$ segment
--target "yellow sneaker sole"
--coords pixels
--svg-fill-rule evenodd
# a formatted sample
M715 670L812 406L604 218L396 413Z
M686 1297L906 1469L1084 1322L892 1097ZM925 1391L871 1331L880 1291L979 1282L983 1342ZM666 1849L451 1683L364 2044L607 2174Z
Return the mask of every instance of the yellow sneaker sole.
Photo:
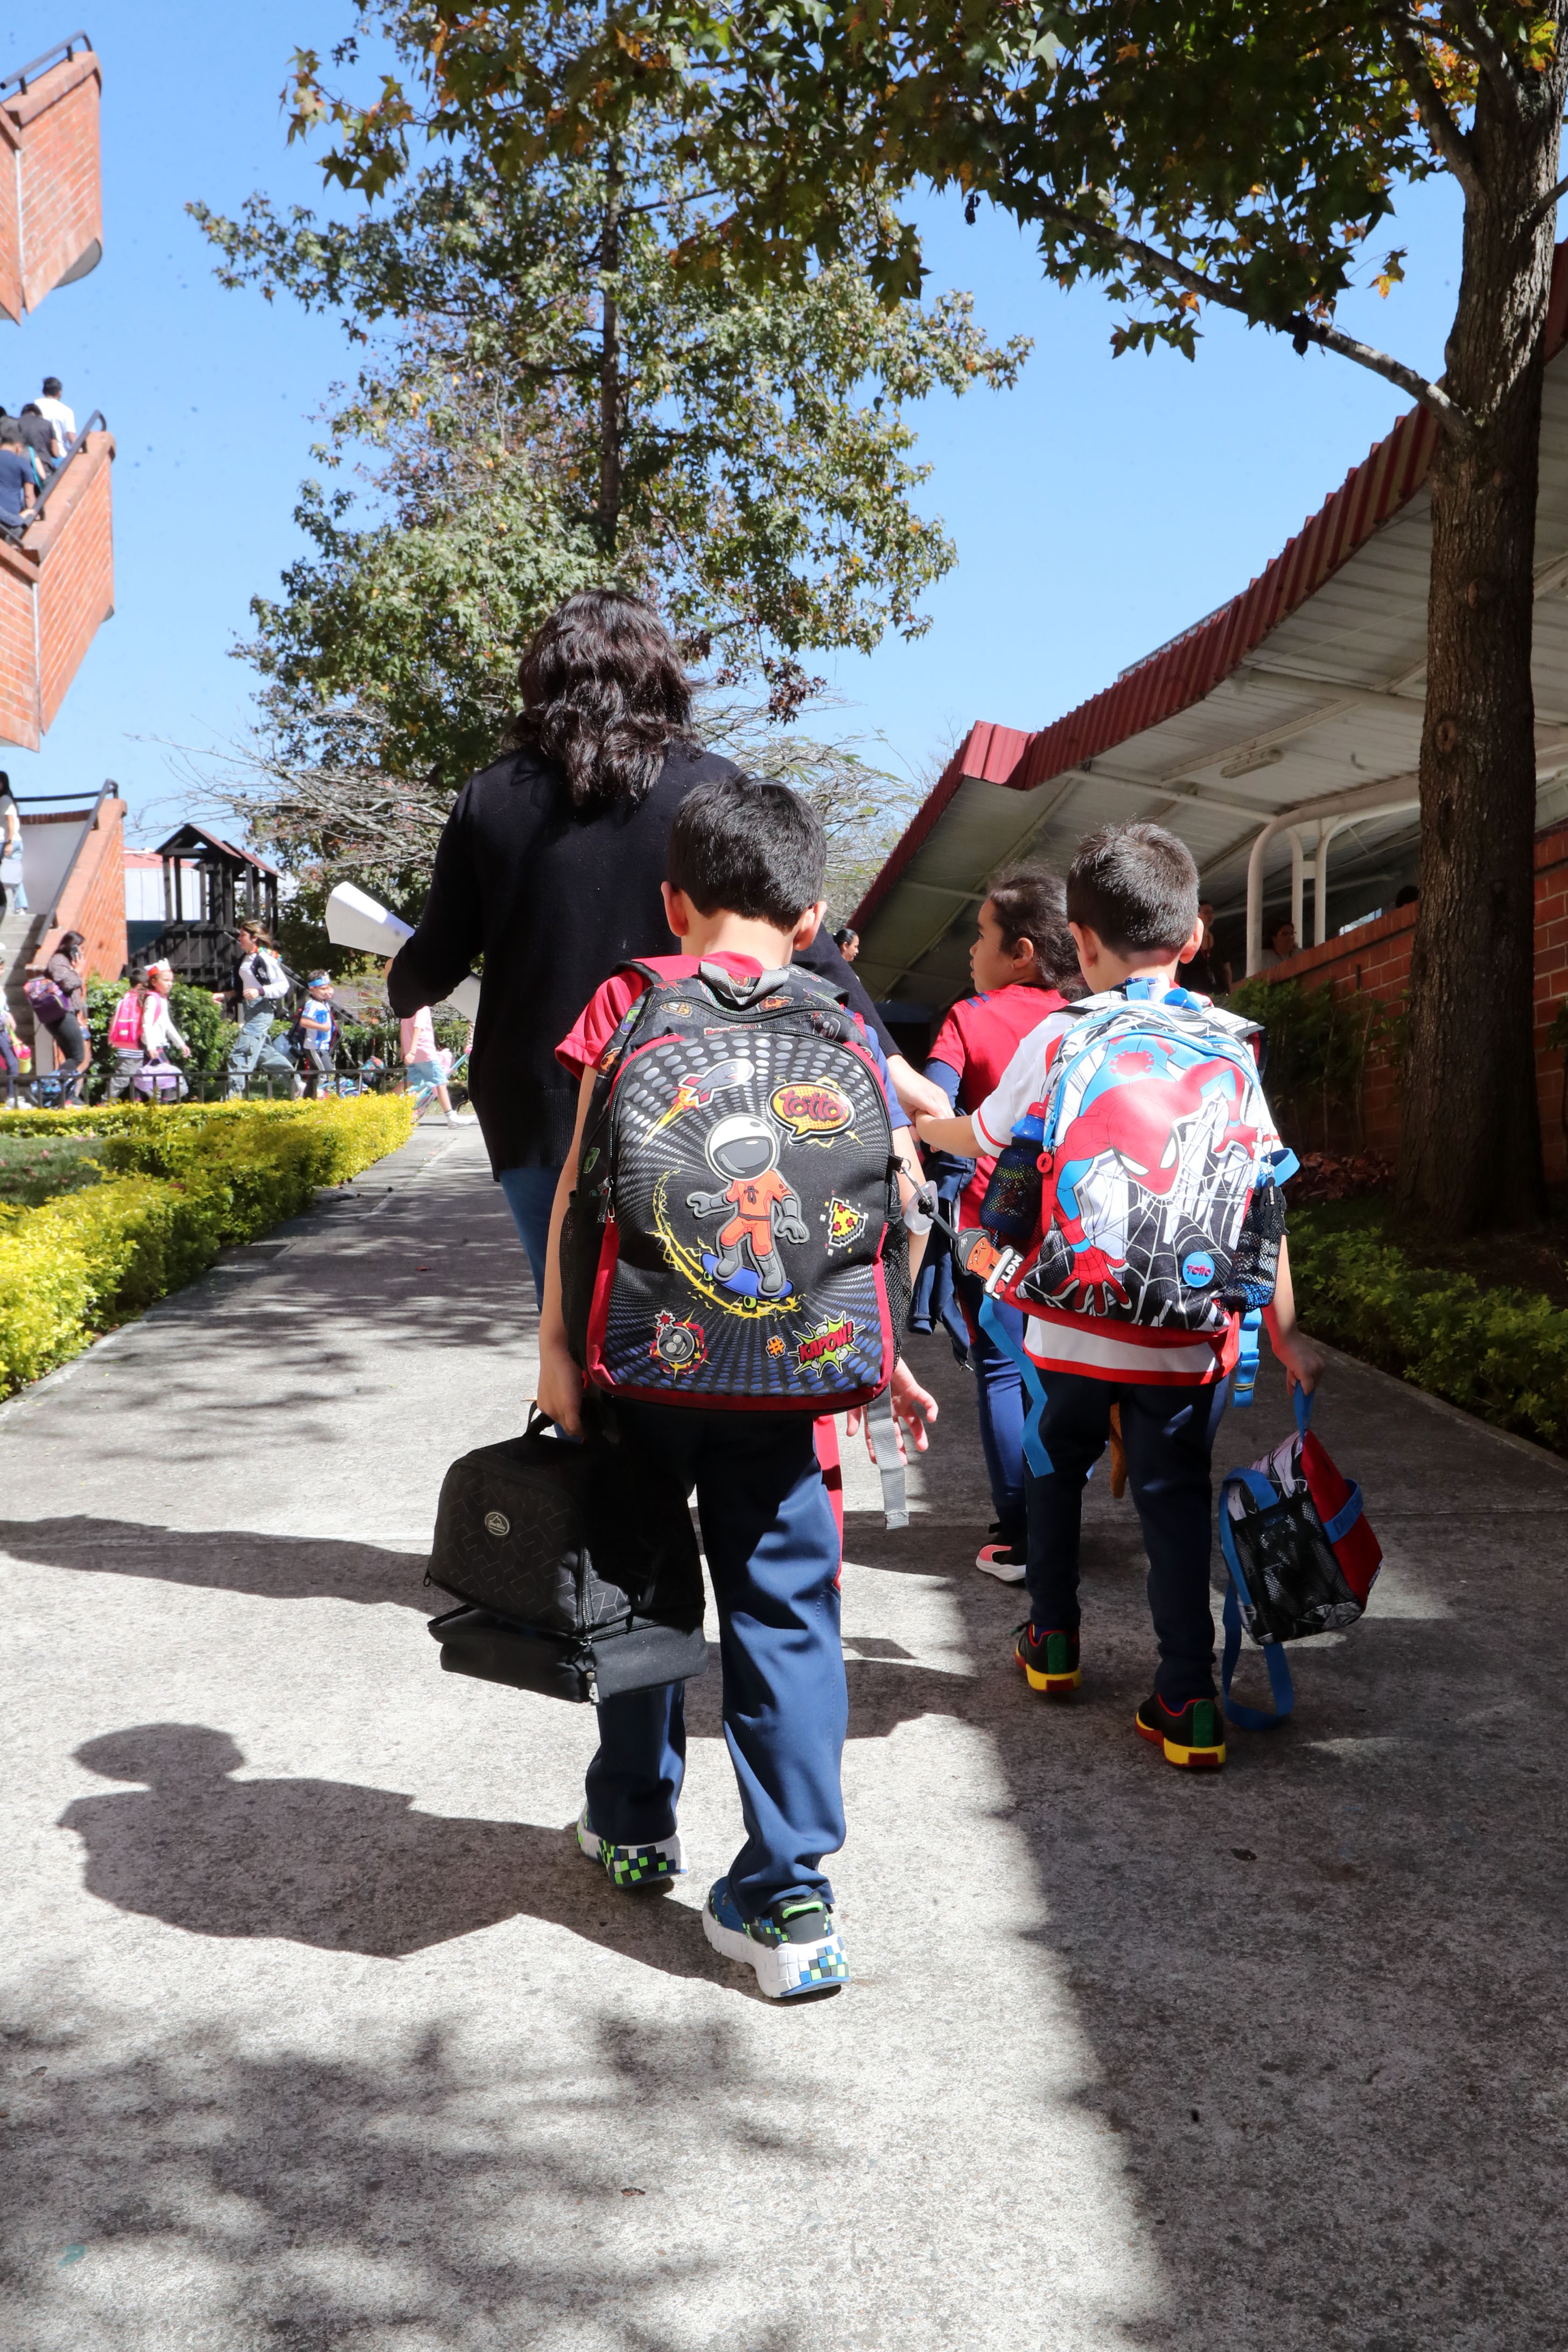
M1219 1769L1226 1763L1226 1752L1224 1743L1215 1747L1193 1748L1184 1746L1163 1736L1160 1731L1146 1725L1135 1715L1134 1727L1140 1737L1152 1743L1162 1746L1165 1760L1175 1768L1188 1769Z
M1017 1662L1022 1666L1029 1687L1048 1696L1065 1697L1082 1685L1082 1666L1067 1675L1053 1675L1032 1668L1020 1657Z

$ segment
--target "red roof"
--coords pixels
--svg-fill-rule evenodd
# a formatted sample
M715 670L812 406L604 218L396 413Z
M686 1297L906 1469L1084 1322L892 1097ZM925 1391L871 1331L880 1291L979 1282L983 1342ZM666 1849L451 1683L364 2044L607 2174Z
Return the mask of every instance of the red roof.
M873 880L852 919L858 929L869 919L935 825L966 776L1026 792L1087 762L1204 699L1419 490L1426 479L1439 431L1434 414L1420 405L1407 412L1256 580L1226 604L1131 667L1109 687L1042 730L1030 734L977 722ZM1555 251L1545 331L1546 359L1554 358L1568 338L1568 245L1566 239Z

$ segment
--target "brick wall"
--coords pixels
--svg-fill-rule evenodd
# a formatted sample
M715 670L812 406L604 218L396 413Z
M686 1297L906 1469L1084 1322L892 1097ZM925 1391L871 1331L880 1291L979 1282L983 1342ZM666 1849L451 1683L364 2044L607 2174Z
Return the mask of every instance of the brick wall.
M84 935L87 975L107 980L118 979L128 960L125 901L123 824L128 804L113 796L99 801L92 830L83 842L57 902L58 926L46 932L32 953L31 964L40 968L57 950L61 935L74 929Z
M115 443L107 432L93 432L72 460L41 521L29 530L20 547L0 541L0 740L36 750L54 719L97 629L114 612L111 473Z
M43 549L38 578L41 725L47 730L99 626L113 614L114 604L112 524L110 484L113 442L107 434L89 435L88 453L76 463L87 470L65 513L57 515L52 506L38 534L53 533ZM69 488L69 474L62 481L62 494Z
M0 106L0 312L13 321L19 321L23 312L19 201L20 196L18 158L21 142L21 131L5 110Z
M14 319L36 309L51 289L94 267L101 252L102 229L100 144L100 68L96 56L87 50L60 62L0 107L0 306Z
M0 743L13 743L36 751L41 741L41 714L36 630L37 567L9 542L0 539ZM0 176L5 169L4 154L0 152Z
M1553 1184L1568 1181L1568 1150L1561 1119L1564 1056L1547 1046L1546 1038L1559 1004L1568 993L1568 825L1541 835L1535 844L1535 1060L1547 1176ZM1303 950L1262 976L1268 981L1297 980L1309 989L1331 984L1337 998L1368 997L1398 1013L1406 996L1417 908L1412 906L1388 913L1342 938ZM1366 1145L1394 1159L1399 1146L1400 1106L1394 1071L1375 1048L1369 1057L1363 1094L1363 1122ZM1352 1149L1354 1139L1347 1133L1340 1148Z

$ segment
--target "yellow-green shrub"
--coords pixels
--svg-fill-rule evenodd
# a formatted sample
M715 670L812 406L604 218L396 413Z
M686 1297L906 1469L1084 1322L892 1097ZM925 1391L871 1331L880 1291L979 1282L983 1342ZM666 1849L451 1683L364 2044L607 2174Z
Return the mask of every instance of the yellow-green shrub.
M195 1277L229 1243L245 1241L308 1206L316 1189L346 1181L407 1139L416 1114L408 1097L388 1096L283 1106L246 1105L191 1107L191 1115L138 1108L106 1139L100 1159L113 1172L105 1181L29 1210L0 1213L0 1394L20 1386L79 1352L95 1334Z

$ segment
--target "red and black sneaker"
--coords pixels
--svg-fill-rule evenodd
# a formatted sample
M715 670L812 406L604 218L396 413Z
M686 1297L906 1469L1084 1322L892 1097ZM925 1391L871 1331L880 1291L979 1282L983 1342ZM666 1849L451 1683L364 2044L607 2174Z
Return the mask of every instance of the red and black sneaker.
M1051 1698L1065 1699L1081 1684L1079 1630L1037 1630L1027 1622L1016 1629L1015 1657L1024 1671L1030 1687Z
M1166 1762L1184 1769L1218 1769L1226 1762L1224 1723L1219 1703L1211 1698L1194 1699L1179 1710L1171 1710L1156 1692L1138 1708L1134 1727L1142 1738L1162 1746Z

